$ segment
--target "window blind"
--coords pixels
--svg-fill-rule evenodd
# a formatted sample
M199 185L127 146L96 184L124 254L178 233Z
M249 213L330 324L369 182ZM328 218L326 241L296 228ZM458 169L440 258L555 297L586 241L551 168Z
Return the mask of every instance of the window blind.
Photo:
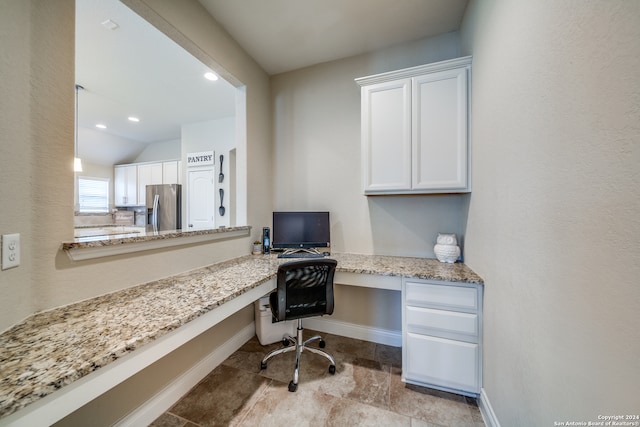
M109 180L107 179L82 177L78 179L78 188L79 212L109 212Z

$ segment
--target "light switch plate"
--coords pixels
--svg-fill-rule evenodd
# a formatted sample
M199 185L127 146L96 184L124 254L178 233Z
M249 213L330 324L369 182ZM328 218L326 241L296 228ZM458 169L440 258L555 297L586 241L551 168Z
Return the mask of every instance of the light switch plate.
M11 268L18 267L20 264L20 234L17 233L13 234L8 234L2 235L2 260L1 269L4 270Z

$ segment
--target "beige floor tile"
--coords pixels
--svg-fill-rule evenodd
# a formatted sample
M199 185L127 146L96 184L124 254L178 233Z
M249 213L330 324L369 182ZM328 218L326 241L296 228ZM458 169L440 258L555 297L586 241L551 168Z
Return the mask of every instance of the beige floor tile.
M234 420L242 417L254 404L267 387L269 380L255 374L224 365L220 365L168 411L170 413L205 427L214 426L226 426L231 424Z
M375 349L374 360L378 361L381 363L390 365L397 368L401 368L402 364L402 347L394 347L386 345L380 344L376 344Z
M286 426L325 426L328 416L336 398L332 396L326 395L304 388L300 388L294 393L289 392L287 384L279 381L272 381L267 389L243 418L232 425L245 426L277 427Z
M327 419L325 426L330 427L382 426L389 427L410 427L411 421L409 417L402 416L384 409L378 408L348 399L341 398L336 400Z
M336 375L328 373L329 360L307 351L302 354L299 385L295 393L288 392L288 384L292 378L296 352L276 356L269 361L266 369L260 371L260 361L270 350L282 347L281 342L262 347L255 336L213 371L167 412L153 423L151 427L262 426L338 426L400 426L413 427L484 426L476 399L402 383L401 378L401 349L324 333L326 349L336 359ZM315 335L316 331L304 330L305 339Z
M150 427L184 427L189 422L171 414L165 413L151 424Z
M326 346L325 350L330 353L337 352L344 353L363 358L374 360L374 356L376 344L371 342L329 334L322 334L325 338Z
M320 392L370 405L388 409L389 405L390 367L375 361L343 353L336 353L336 375L324 377L321 381L314 381L308 385Z
M469 406L464 396L404 383L400 379L399 370L392 370L390 398L390 410L420 420L439 425L448 426L475 426Z

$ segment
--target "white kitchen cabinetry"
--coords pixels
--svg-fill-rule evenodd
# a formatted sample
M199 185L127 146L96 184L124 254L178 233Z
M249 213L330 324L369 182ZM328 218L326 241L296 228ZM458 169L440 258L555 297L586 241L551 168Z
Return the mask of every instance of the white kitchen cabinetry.
M164 184L180 184L180 170L179 166L180 162L178 161L168 161L162 163L162 175L163 173L162 182Z
M181 161L175 160L173 161L147 163L136 163L114 166L114 188L115 206L144 206L146 203L146 185L165 184L181 184Z
M452 193L470 191L468 126L469 112L469 84L471 64L471 56L357 79L357 83L361 86L361 120L362 160L364 192L368 195L387 194Z
M132 206L137 205L137 165L120 165L114 167L114 192L115 206Z
M406 382L472 396L476 396L480 393L482 377L482 306L483 286L476 284L441 282L412 279L404 279L402 287L402 329L403 333L402 354L403 359L402 380Z
M146 186L149 185L163 184L163 167L162 163L146 163L144 164L138 164L138 205L146 205Z

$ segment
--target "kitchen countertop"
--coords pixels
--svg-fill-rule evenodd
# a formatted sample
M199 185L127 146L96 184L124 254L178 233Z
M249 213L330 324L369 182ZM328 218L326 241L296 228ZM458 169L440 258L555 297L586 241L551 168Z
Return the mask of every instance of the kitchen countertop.
M223 239L248 236L251 230L251 226L220 227L215 229L185 230L148 231L144 228L126 226L121 229L123 233L115 233L111 230L100 231L94 236L77 237L70 241L62 243L61 249L65 251L73 261L80 261L93 258L98 258L129 253L170 247Z
M250 226L224 227L212 229L192 230L183 230L147 231L145 227L125 226L114 226L115 231L107 233L102 233L98 236L84 236L76 237L71 241L62 243L62 250L84 249L109 246L120 246L124 244L133 243L150 242L150 241L171 239L179 237L185 237L233 232L239 230L250 230ZM121 229L123 233L116 233L115 230ZM93 228L102 228L100 227L90 227Z
M249 255L197 269L174 276L36 314L0 334L0 417L6 416L110 363L271 279L275 276L278 265L293 259L279 259L274 254L254 256ZM483 284L483 280L464 264L445 264L433 259L334 253L329 257L338 260L338 272L410 277L446 281Z

